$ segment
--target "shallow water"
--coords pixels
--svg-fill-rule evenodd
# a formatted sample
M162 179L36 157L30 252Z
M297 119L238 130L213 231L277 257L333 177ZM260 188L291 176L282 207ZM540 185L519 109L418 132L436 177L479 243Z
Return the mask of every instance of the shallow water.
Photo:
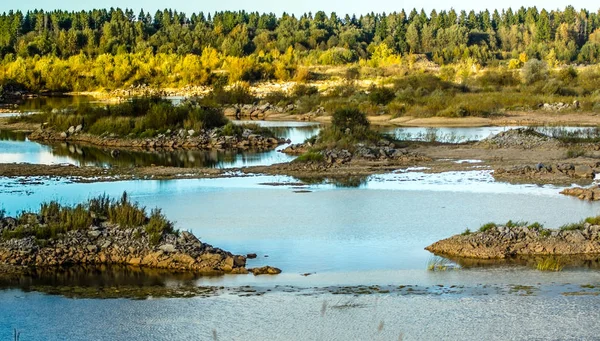
M522 296L518 294L500 295L480 295L467 297L442 295L365 295L361 296L325 294L321 295L302 295L291 293L278 293L255 297L222 296L206 298L178 299L158 299L145 301L68 299L60 297L11 290L0 293L3 308L0 312L0 339L12 339L13 328L18 329L22 340L245 340L519 340L530 339L575 340L596 339L600 331L598 306L600 298L592 296Z
M23 209L35 209L40 202L52 199L71 204L101 193L118 196L126 189L131 198L149 207L159 206L182 229L192 231L204 241L236 253L257 252L260 258L248 261L249 267L267 264L282 268L284 273L277 276L238 275L196 278L190 283L203 286L225 286L222 293L208 298L129 300L72 299L26 291L30 281L0 291L0 339L11 339L15 328L24 340L155 340L351 340L440 340L595 339L599 333L598 289L583 289L587 284L600 285L600 272L595 268L568 268L560 273L542 273L523 265L467 268L442 272L430 272L425 269L431 255L422 248L435 241L491 221L523 220L538 221L550 228L598 213L599 205L559 195L559 189L552 186L514 185L495 182L487 170L436 174L403 171L367 178L357 188L337 187L332 184L301 186L310 193L297 193L297 180L283 176L259 176L238 178L162 181L131 181L85 184L45 179L0 179L0 205L11 215ZM173 276L94 276L47 277L43 283L53 285L103 286L132 285L176 286L191 281ZM367 285L382 285L381 293L361 294ZM288 186L270 186L264 184L290 182ZM360 286L359 290L340 286ZM235 292L239 286L252 286Z
M60 164L65 163L80 165L108 167L126 167L155 165L187 168L191 167L232 168L272 164L288 162L295 158L279 151L289 145L283 145L274 150L261 152L257 151L212 151L192 150L158 151L151 152L121 151L118 156L111 155L111 150L69 143L58 143L47 145L27 140L23 134L17 134L6 131L0 131L0 163ZM293 143L300 143L318 133L318 125L299 122L243 122L248 123L254 123L267 126L274 130L277 136L289 139Z
M418 127L382 127L377 129L388 135L400 140L427 141L429 142L434 141L446 143L461 143L469 141L479 141L502 132L512 129L523 128L527 128L524 126L501 126L497 127L440 127L436 128ZM571 132L574 131L592 131L596 128L584 127L533 127L538 131L547 133L549 129L558 128Z
M251 266L267 264L279 267L290 273L316 273L380 270L425 269L430 256L423 248L438 240L463 231L467 228L473 230L490 221L504 222L510 220L538 221L548 227L555 227L597 214L599 205L560 195L558 188L549 186L513 185L494 182L488 170L437 174L411 172L374 176L357 188L337 188L332 185L313 185L302 187L310 193L295 193L299 189L291 185L274 187L260 184L295 180L284 176L263 176L240 178L164 181L131 181L86 184L45 181L41 184L23 184L15 180L0 180L0 202L10 215L24 209L35 209L44 200L55 199L65 203L74 203L102 193L117 197L124 191L147 207L160 207L182 229L192 231L204 241L239 254L258 253L259 258L250 262Z

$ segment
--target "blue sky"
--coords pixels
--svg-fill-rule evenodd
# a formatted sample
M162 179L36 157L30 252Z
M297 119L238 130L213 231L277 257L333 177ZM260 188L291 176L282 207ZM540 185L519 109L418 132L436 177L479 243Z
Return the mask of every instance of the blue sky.
M424 8L428 13L434 8L438 10L453 7L458 10L464 9L468 10L473 9L477 10L514 7L512 8L535 6L548 9L562 9L569 4L577 8L584 8L596 12L600 7L597 2L578 0L565 1L555 0L540 1L530 0L508 0L492 2L479 0L455 1L451 2L447 0L413 1L397 1L387 0L383 1L371 0L295 0L291 1L279 0L198 0L194 1L186 0L136 0L132 1L100 0L87 1L75 0L16 0L0 0L0 12L11 10L24 10L39 8L47 10L57 9L78 10L84 9L117 7L124 8L132 8L138 12L140 8L153 12L159 9L170 8L189 13L202 11L209 12L224 10L238 10L243 9L248 11L271 12L278 14L285 12L298 14L322 10L328 13L334 11L341 16L347 14L361 14L371 12L388 12L398 11L403 8L409 10L415 7L419 9Z

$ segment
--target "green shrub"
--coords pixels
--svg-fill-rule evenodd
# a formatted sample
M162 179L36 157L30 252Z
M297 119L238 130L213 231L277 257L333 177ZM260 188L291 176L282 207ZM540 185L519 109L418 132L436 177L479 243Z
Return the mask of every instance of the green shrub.
M332 116L332 126L337 129L341 131L345 131L347 129L353 130L359 128L368 128L370 124L365 114L359 110L354 108L345 108L336 110Z
M593 225L600 225L600 216L597 216L593 217L589 217L585 219L585 222L590 224Z
M582 221L580 222L562 225L559 230L566 231L583 230L584 228L584 222Z
M527 225L528 229L533 230L538 230L538 231L543 229L544 228L543 224L541 224L538 222L534 222L534 223Z
M325 159L324 158L323 154L313 151L309 151L299 156L294 160L297 162L321 162Z
M171 222L167 220L165 216L162 213L160 209L156 208L151 210L151 213L146 226L145 225L145 230L148 235L150 245L157 245L160 241L164 233L174 233L173 226Z
M395 93L392 89L388 88L381 86L383 87L371 87L369 90L369 101L374 104L381 105L386 105L390 103L395 97Z
M549 77L548 67L546 63L537 59L531 59L525 63L522 69L522 77L526 84L532 84L536 82L545 80Z
M479 230L481 232L486 232L493 229L497 227L497 225L495 223L491 222L489 223L487 223L481 226Z
M460 235L465 236L467 236L472 234L471 230L468 228Z
M585 156L586 152L583 148L579 147L575 146L577 147L572 147L567 150L566 153L566 157L569 158L577 158L583 156Z
M316 87L303 84L298 84L296 85L295 85L292 91L292 95L297 98L300 97L310 96L318 94L318 90Z
M229 122L222 128L221 132L221 136L237 136L241 135L243 132L243 128L231 122Z
M510 228L515 227L523 227L528 225L528 222L526 221L518 221L514 222L511 220L509 220L505 225L505 226Z

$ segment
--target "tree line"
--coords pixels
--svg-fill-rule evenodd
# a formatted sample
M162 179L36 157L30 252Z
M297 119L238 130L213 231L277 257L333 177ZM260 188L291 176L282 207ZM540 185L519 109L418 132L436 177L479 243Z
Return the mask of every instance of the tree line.
M279 17L272 13L220 12L212 14L194 13L190 16L173 10L158 11L153 15L142 10L137 15L130 9L101 9L75 12L34 10L25 13L11 11L0 16L0 56L15 56L28 57L52 55L63 59L82 53L88 56L96 56L102 54L138 53L150 50L155 53L200 55L205 48L211 47L228 56L240 57L275 50L283 53L291 47L299 51L326 51L334 49L333 55L320 61L325 64L340 64L368 58L379 44L385 43L393 52L401 54L411 53L426 54L438 64L450 63L469 57L485 64L495 60L515 58L525 52L532 58L545 59L550 53L560 62L596 63L600 55L600 12L578 11L568 5L564 10L539 10L535 7L489 11L433 11L429 14L417 10L389 13L339 17L335 12L328 15L321 11L298 16L284 14Z

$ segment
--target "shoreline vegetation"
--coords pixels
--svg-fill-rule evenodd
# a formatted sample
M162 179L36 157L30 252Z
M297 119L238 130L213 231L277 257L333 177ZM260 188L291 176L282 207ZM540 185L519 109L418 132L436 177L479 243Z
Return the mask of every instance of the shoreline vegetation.
M74 108L59 110L55 108L37 114L8 118L8 124L14 123L40 127L27 136L32 141L61 141L82 142L96 146L148 149L162 148L177 149L271 149L287 141L276 137L270 129L251 124L236 125L224 116L222 110L212 107L206 107L189 101L176 106L170 101L155 97L135 98L123 103L111 106L95 106L84 104Z
M159 209L152 209L148 215L145 208L131 202L125 193L118 201L103 195L73 206L64 206L55 201L42 203L38 212L23 212L15 217L8 217L0 210L0 264L12 271L2 270L5 275L12 276L31 268L39 269L80 265L125 265L181 272L188 272L200 275L245 274L277 274L282 271L268 266L254 269L246 269L246 256L235 255L202 242L189 232L175 230L172 222L168 221Z

